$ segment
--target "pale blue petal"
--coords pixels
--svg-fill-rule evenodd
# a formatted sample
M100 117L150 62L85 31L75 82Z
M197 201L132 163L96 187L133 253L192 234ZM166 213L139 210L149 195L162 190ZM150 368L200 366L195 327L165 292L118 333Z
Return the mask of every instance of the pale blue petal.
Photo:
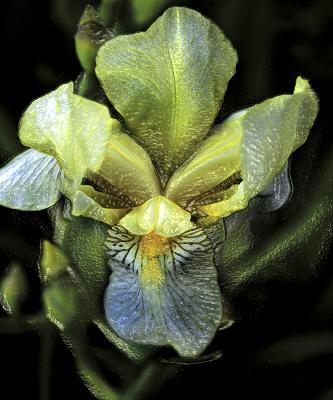
M277 210L283 207L287 203L291 196L293 188L289 170L289 162L287 162L285 166L281 172L273 178L272 182L258 195L258 197L254 198L253 201L258 204L258 207L261 212L272 212Z
M30 149L25 151L6 164L0 170L0 204L6 207L22 210L39 210L47 208L55 204L61 196L60 189L64 180L64 176L57 162L54 157L47 155L33 149Z
M114 226L109 230L109 234L106 244L109 250L110 264L112 271L110 282L105 295L105 308L106 316L110 325L118 335L126 340L149 345L171 345L182 357L194 357L202 353L211 341L223 319L221 295L217 279L217 273L214 265L212 244L202 229L195 229L178 237L168 238L168 247L161 255L157 255L154 259L160 271L148 281L143 279L144 270L147 266L142 241L143 236L134 236L120 226Z

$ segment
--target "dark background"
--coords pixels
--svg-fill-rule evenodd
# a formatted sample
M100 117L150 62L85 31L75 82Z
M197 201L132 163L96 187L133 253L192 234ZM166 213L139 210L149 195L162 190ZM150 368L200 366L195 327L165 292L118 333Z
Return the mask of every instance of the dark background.
M238 295L233 299L238 323L225 334L224 356L216 362L194 366L188 366L167 383L154 398L173 398L252 399L333 399L333 276L329 256L323 248L324 261L320 263L311 279L303 279L300 266L296 266L300 277L287 282L279 281L269 282L259 289L254 286L248 288L249 294ZM308 142L293 159L295 174L295 196L298 188L303 195L298 197L300 206L307 201L315 182L322 173L323 161L332 155L332 133L331 129L333 58L332 35L333 8L331 0L286 1L258 0L212 0L190 2L191 6L211 18L222 28L237 50L239 57L237 72L230 84L219 119L234 109L253 104L278 94L291 92L298 74L308 78L320 99L320 112ZM1 4L0 47L1 82L0 109L0 163L21 151L16 136L16 126L23 111L32 100L52 90L61 83L76 79L81 67L76 58L73 39L76 23L86 1L14 0ZM31 286L38 294L39 284L35 266L39 251L40 237L51 237L51 227L46 212L24 213L0 208L0 274L15 259L27 269ZM39 349L40 343L38 335L0 335L0 399L19 399L22 395L38 400ZM52 392L51 399L68 398L93 399L77 376L71 355L59 338L52 361L54 365L51 384ZM32 295L26 306L28 313L39 308L38 295ZM124 17L130 19L125 8ZM302 186L303 177L307 184Z

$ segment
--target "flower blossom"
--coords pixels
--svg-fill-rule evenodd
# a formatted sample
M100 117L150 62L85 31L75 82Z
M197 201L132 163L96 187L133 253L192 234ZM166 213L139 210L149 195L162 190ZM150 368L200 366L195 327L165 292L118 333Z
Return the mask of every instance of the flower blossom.
M108 99L119 114L119 118L112 117L108 106L75 94L73 82L64 84L52 92L32 102L21 119L19 130L20 141L29 148L0 169L0 205L22 210L40 210L53 206L63 195L71 201L71 214L75 217L88 217L111 226L105 244L112 273L105 293L104 310L110 327L125 340L152 345L171 345L182 357L195 357L204 351L225 319L227 313L217 276L218 252L223 251L221 222L231 214L247 207L250 200L264 191L287 164L290 154L305 142L318 110L318 101L307 80L297 77L294 93L275 97L233 114L220 124L213 124L221 105L228 83L235 71L238 55L219 27L195 11L185 8L169 8L146 32L118 36L108 41L100 48L96 61L96 74Z

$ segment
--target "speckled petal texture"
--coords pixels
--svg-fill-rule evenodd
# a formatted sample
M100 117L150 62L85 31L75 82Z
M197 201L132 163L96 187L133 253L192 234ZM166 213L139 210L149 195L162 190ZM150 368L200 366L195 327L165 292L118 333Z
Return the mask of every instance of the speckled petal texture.
M169 9L145 32L118 36L102 46L98 54L96 72L109 99L124 118L129 129L143 144L162 173L169 174L188 158L208 132L221 105L228 82L234 73L237 60L237 54L221 30L217 26L194 10L174 7Z
M160 254L156 254L156 241L153 248L146 246L146 237L135 236L128 233L123 227L115 226L109 230L109 236L106 243L108 248L109 261L112 271L110 282L105 297L105 308L106 316L110 325L119 336L127 340L150 345L172 345L182 357L194 357L202 353L212 339L222 319L222 306L220 290L217 280L217 275L213 260L213 251L211 243L204 232L200 228L190 231L181 236L163 241L163 250Z

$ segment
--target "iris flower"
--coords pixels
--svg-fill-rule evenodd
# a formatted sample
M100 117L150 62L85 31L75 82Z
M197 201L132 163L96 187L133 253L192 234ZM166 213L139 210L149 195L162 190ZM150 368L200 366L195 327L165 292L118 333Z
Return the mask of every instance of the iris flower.
M73 82L64 84L52 92L32 102L20 120L19 135L22 144L30 148L5 165L0 171L0 205L22 210L40 210L53 206L63 195L71 200L71 215L92 218L110 226L105 244L112 270L104 301L105 314L111 328L124 340L151 345L171 345L182 357L195 357L204 351L225 319L227 311L221 293L216 270L222 241L221 220L231 214L247 207L249 200L263 192L284 168L291 153L304 143L318 111L318 101L307 80L297 77L294 93L275 97L233 114L218 126L213 123L221 106L228 83L235 71L237 54L219 27L192 9L174 7L169 9L145 32L118 36L106 42L99 50L96 61L96 74L106 95L119 114L119 119L112 118L108 107L75 94Z

